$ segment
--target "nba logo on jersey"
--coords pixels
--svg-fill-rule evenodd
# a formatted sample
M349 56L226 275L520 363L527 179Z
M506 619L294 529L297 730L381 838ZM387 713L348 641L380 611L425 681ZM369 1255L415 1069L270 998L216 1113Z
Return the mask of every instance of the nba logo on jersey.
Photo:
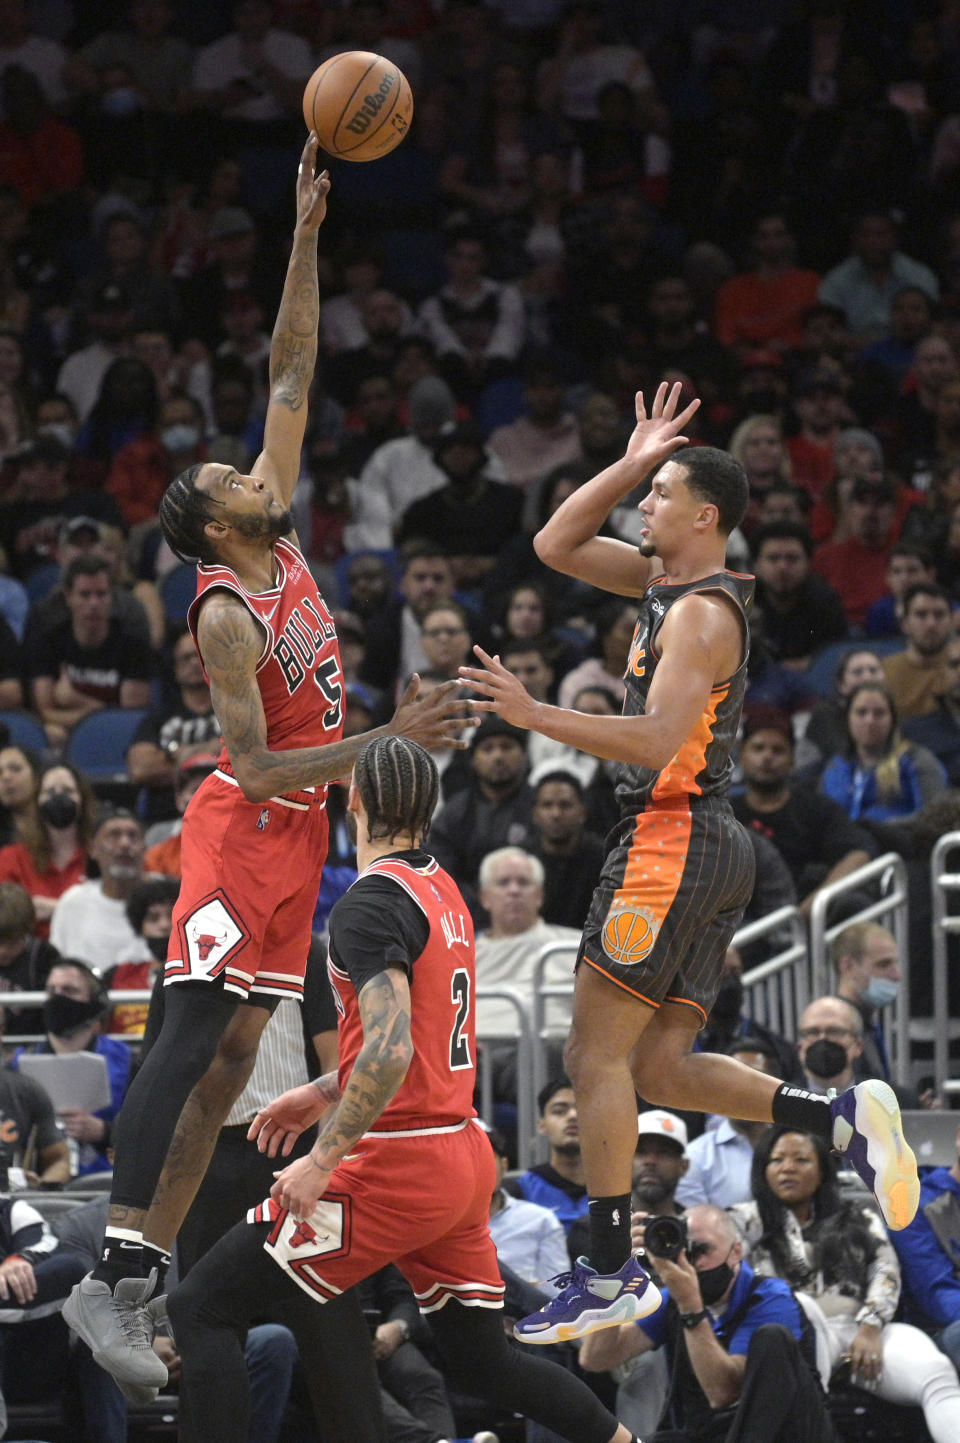
M264 831L269 823L270 819L270 809L265 807L261 809L256 825L257 830Z

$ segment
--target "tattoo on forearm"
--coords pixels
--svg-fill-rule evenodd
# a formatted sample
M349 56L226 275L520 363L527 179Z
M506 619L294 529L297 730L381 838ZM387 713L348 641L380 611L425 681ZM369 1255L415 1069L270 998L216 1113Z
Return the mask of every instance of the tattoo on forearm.
M400 1087L413 1054L410 1026L409 999L402 1001L397 994L393 974L388 970L377 975L362 990L358 998L364 1034L364 1041L339 1102L328 1121L322 1128L313 1151L316 1159L324 1165L334 1166L379 1116Z
M270 358L270 382L272 399L297 411L306 402L316 363L319 316L319 299L317 273L316 233L311 237L295 237L282 298L273 334Z

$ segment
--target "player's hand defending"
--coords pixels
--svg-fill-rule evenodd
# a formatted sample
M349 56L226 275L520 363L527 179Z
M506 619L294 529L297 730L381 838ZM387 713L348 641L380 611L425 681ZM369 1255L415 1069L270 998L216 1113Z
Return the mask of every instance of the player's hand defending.
M320 1166L310 1154L297 1160L275 1175L276 1181L271 1189L271 1197L289 1211L297 1220L309 1218L327 1188L333 1169Z
M330 188L329 172L325 169L317 176L315 169L318 141L316 134L311 132L304 147L298 169L296 196L297 213L296 230L307 233L316 231L323 222L326 214L326 198Z
M297 1138L317 1121L330 1104L312 1084L305 1084L284 1093L259 1111L248 1129L247 1140L255 1141L259 1151L271 1157L288 1156Z
M473 651L482 662L485 670L460 666L459 671L463 682L489 699L474 703L477 710L495 713L514 726L529 729L534 726L538 705L517 678L504 667L498 656L490 656L478 645L474 645Z
M445 683L423 698L419 696L420 678L415 672L409 682L386 729L428 748L465 748L468 744L463 735L464 730L478 725L480 718L468 715L475 704L465 700L460 683L454 680Z
M628 442L625 454L627 460L642 463L645 472L665 460L676 451L688 443L689 438L681 433L700 405L699 399L694 399L680 414L676 414L682 391L681 384L662 382L658 388L648 417L642 392L636 392L636 426Z

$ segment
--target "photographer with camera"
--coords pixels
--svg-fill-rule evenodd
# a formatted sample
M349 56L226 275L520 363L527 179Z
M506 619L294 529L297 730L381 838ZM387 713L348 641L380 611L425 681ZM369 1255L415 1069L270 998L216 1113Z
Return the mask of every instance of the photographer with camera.
M743 1244L732 1218L716 1207L698 1204L682 1218L662 1217L657 1228L646 1225L646 1255L659 1277L664 1295L659 1309L641 1321L595 1332L584 1338L580 1352L581 1367L589 1371L609 1370L653 1349L665 1348L670 1371L669 1407L670 1427L654 1435L653 1443L825 1443L837 1443L814 1364L812 1335L801 1309L788 1286L773 1286L781 1280L757 1277L743 1256Z

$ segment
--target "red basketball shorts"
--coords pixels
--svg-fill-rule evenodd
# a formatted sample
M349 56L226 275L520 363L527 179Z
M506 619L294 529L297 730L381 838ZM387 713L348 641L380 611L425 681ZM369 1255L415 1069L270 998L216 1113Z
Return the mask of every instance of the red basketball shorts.
M263 994L301 998L312 923L327 846L328 829L323 794L298 793L299 802L272 799L263 805L247 801L236 784L216 773L205 780L187 808L182 831L182 884L175 909L164 982L221 980L226 991L243 996Z
M451 1129L365 1135L332 1174L327 1191L310 1218L300 1222L270 1200L248 1213L248 1221L272 1223L264 1247L296 1284L320 1302L328 1301L392 1261L410 1282L422 1313L438 1310L452 1298L467 1306L501 1308L504 1289L489 1228L490 1201L497 1183L492 1149L482 1128L472 1120Z

